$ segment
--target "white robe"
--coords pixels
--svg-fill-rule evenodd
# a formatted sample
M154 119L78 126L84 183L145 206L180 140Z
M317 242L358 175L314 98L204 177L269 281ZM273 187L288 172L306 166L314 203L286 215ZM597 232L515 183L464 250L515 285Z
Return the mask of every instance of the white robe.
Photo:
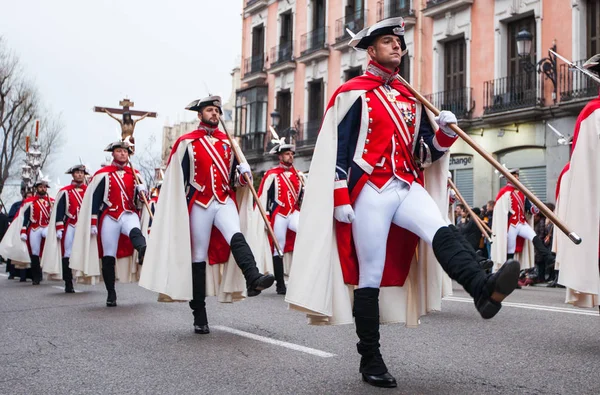
M570 229L581 237L582 241L580 245L575 245L555 227L554 237L557 238L557 260L560 264L558 282L566 287L566 302L581 307L592 307L600 305L600 275L598 265L598 260L600 212L600 107L581 120L578 137L573 150L570 162L570 170L564 176L559 195L560 209L556 209L558 216ZM589 104L599 107L597 99Z
M357 99L363 100L363 110L366 114L365 90L355 90L338 94L332 107L326 112L314 151L301 212L292 266L285 300L292 308L306 313L310 324L352 324L353 286L344 283L337 247L334 217L334 185L337 151L337 127ZM418 326L420 317L430 311L441 309L443 271L435 258L430 246L420 240L418 251L413 258L408 277L403 287L382 287L380 293L380 322L385 323L402 322L409 326ZM448 152L425 171L426 188L443 214L447 209L447 180L449 157ZM365 134L367 125L363 123L364 130ZM434 117L428 112L430 120Z
M24 212L30 207L32 202L28 202L20 208L18 214L10 225L1 242L0 243L0 255L5 259L11 259L13 265L14 265L18 268L30 268L30 257L27 243L20 238L20 234L24 221Z
M56 220L57 204L55 204L52 210L43 252L41 259L41 265L43 272L48 274L48 279L57 280L62 280L63 275L62 266L62 245L61 240L58 240L56 236ZM55 202L59 202L61 198L67 191L60 191L56 197ZM67 226L66 225L62 237L66 237Z

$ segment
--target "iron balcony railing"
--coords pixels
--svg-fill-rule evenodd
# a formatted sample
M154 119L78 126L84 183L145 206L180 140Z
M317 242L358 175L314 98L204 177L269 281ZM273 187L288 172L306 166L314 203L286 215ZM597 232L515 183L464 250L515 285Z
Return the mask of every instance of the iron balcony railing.
M244 62L244 74L245 76L264 71L264 54L258 54L260 55L255 55L249 58L246 58Z
M241 143L241 147L243 151L247 156L250 155L255 156L264 154L264 141L266 132L254 132L252 133L247 133L240 136Z
M573 68L572 70L568 65L563 63L559 67L559 83L560 101L567 101L582 98L588 98L597 96L599 92L597 83L582 73ZM582 66L585 60L581 60L574 63L578 66Z
M336 43L342 42L350 39L350 35L347 30L349 30L354 33L357 33L364 28L364 20L365 10L360 9L354 13L341 18L336 21Z
M412 0L391 0L387 1L383 0L377 3L377 20L380 21L380 20L395 17L399 17L414 16L415 12L412 6Z
M247 0L246 7L250 6L262 0Z
M305 55L318 50L327 48L327 33L328 27L324 26L316 29L301 36L301 40L300 47L301 55Z
M279 45L272 48L271 49L270 57L271 61L271 67L282 63L294 60L294 56L293 51L295 45L293 41L291 41L286 43L282 43Z
M317 138L321 124L321 119L317 120L309 121L302 125L302 139L296 141L296 147L308 147L314 145L317 139Z
M543 84L540 83L537 73L534 71L530 73L523 73L484 82L484 114L488 114L517 109L522 108L539 106L543 104Z
M469 87L462 88L438 92L427 96L428 100L436 107L441 110L451 111L456 115L458 119L467 119L471 117L471 113L474 107L474 104L472 94L473 89Z

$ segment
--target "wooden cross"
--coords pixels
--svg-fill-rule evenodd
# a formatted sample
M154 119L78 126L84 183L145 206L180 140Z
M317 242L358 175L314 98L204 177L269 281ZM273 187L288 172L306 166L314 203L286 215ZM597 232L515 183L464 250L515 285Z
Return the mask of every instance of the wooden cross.
M94 107L94 111L103 113L107 111L113 114L122 114L126 112L130 113L133 116L143 116L147 114L147 117L155 118L158 114L155 112L149 112L136 110L132 110L129 108L134 107L134 102L130 101L129 99L125 98L118 103L122 107L121 109L117 108L98 107L98 106Z

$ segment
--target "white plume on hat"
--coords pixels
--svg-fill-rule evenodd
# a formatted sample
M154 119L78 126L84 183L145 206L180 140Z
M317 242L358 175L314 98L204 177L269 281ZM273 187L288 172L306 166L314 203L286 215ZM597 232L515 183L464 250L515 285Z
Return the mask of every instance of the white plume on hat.
M270 130L273 138L272 137L271 142L272 144L273 142L274 146L269 152L271 154L278 154L283 150L289 150L293 151L295 150L295 146L293 144L289 144L285 142L285 137L280 137L272 126L270 126Z

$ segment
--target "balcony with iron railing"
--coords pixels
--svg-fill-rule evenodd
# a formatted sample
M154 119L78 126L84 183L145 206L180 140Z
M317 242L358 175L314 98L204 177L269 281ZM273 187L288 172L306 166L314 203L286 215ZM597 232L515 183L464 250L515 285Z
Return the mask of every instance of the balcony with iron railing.
M329 56L329 49L327 39L328 26L323 26L302 35L300 45L300 57L299 61L303 62L307 62L324 58Z
M316 142L319 131L321 124L321 119L306 122L302 125L301 138L296 141L296 149L300 151L300 150L309 149L313 148Z
M537 73L535 71L528 73L523 73L484 82L484 115L510 111L527 108L538 107L543 104L543 85Z
M582 99L586 101L593 97L598 96L599 92L597 83L587 76L566 64L562 63L559 67L559 86L560 102L570 102ZM574 63L578 66L582 66L585 60L581 60Z
M291 70L296 68L295 57L294 53L295 43L294 41L280 43L280 45L271 48L270 53L270 58L269 73L278 73L284 71Z
M469 6L473 4L474 0L427 0L426 4L426 8L422 10L424 16L429 17L437 17L445 15L448 12L455 12L459 10Z
M365 10L368 14L368 10L359 9L354 13L341 18L336 21L335 36L336 44L344 44L339 49L347 48L346 44L351 38L349 31L355 34L364 28L365 16Z
M458 119L470 119L475 105L472 94L473 88L468 87L443 91L427 95L427 99L436 107L441 110L451 111L456 115Z
M259 55L254 55L244 60L244 70L243 81L247 83L266 79L265 64L265 59L264 54L257 54Z
M266 132L255 132L243 134L239 137L240 141L240 145L244 154L248 158L254 158L262 156L264 153L264 144Z
M378 21L389 18L396 17L403 17L405 21L405 26L407 27L416 24L415 14L415 10L413 8L413 0L382 0L377 3L377 19Z

